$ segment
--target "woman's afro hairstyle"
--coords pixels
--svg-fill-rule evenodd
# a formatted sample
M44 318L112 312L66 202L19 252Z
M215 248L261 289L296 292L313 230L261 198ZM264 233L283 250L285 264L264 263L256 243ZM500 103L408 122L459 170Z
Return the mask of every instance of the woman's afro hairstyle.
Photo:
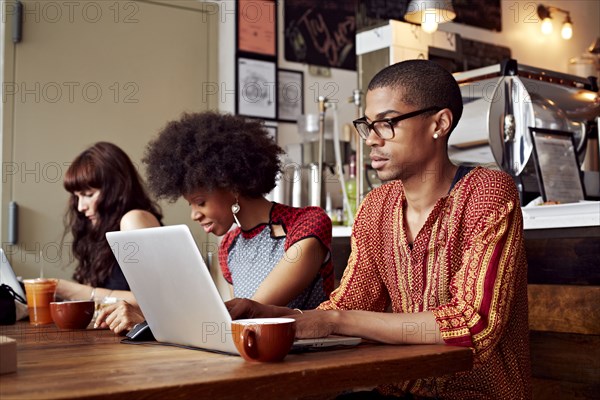
M153 141L148 144L143 161L147 166L148 187L156 197L174 201L183 195L189 194L198 189L210 191L216 189L227 189L239 195L256 198L268 194L275 186L277 177L281 169L281 162L279 156L284 152L269 135L261 122L237 116L212 112L186 113L178 120L169 122Z

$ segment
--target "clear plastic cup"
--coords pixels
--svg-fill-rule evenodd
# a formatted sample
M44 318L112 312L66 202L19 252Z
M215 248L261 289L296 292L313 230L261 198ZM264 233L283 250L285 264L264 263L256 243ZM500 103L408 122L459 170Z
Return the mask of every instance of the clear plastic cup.
M54 322L53 321L50 311L50 302L55 302L55 292L58 281L57 279L52 279L39 278L24 280L27 300L27 305L29 314L30 324L35 325L49 324Z

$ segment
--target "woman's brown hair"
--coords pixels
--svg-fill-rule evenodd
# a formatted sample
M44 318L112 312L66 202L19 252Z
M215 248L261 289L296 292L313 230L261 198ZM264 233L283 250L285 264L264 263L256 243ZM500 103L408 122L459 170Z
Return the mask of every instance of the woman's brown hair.
M135 209L145 210L151 213L160 221L162 217L160 207L148 196L138 172L126 153L116 145L106 142L98 142L78 155L66 171L63 183L65 189L71 193L65 218L65 236L70 229L73 238L72 251L78 262L73 278L78 282L95 286L100 286L108 279L116 262L113 254L105 238L105 232L119 230L121 218L129 211ZM100 193L97 202L97 217L96 224L92 225L91 221L78 211L78 199L73 192L98 189Z

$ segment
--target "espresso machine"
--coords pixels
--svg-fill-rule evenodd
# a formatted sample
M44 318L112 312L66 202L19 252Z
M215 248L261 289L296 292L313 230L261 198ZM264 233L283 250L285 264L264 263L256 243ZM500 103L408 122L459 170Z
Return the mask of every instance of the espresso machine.
M506 60L500 64L453 74L460 86L464 105L463 116L449 138L449 156L457 164L483 165L494 168L499 168L512 175L521 192L524 203L540 192L532 155L533 147L531 127L572 133L576 155L583 170L585 190L589 198L599 197L598 155L600 151L598 141L598 118L600 114L600 98L595 77L584 78L519 64L514 60Z

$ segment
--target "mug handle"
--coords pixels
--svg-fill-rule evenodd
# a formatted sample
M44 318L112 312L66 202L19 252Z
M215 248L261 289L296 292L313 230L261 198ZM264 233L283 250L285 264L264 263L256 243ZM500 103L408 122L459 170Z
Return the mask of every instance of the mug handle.
M257 343L256 338L256 332L250 327L246 326L242 332L241 337L243 344L243 349L247 356L253 359L258 359L258 352L256 344Z

